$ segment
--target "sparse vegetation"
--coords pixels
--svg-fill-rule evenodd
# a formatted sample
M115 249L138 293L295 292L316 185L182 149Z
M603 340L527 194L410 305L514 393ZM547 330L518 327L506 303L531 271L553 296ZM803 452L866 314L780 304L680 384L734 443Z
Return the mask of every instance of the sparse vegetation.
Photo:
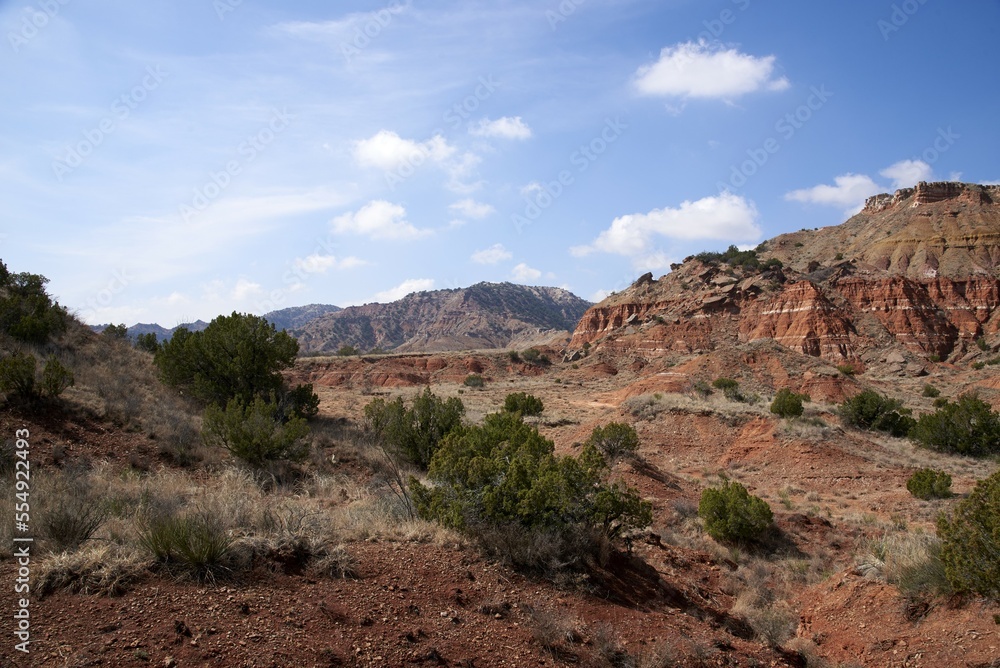
M943 515L938 519L938 534L942 542L941 558L948 581L959 591L971 591L1000 600L1000 544L1000 471L977 484L968 498L960 502L951 516Z
M631 458L637 455L640 442L635 429L630 425L622 423L613 422L606 425L595 427L586 443L595 448L612 464L620 458Z
M535 348L530 348L521 352L521 358L526 363L537 366L547 366L551 365L551 361L549 357Z
M267 401L258 396L247 406L236 398L231 399L223 409L213 403L205 410L203 422L203 437L207 445L223 448L239 459L254 467L261 467L271 461L286 459L293 461L302 461L308 453L308 445L303 441L309 430L303 418L293 416L285 420L277 403Z
M393 451L398 453L421 468L426 469L443 438L452 431L460 427L466 408L459 398L441 399L428 389L413 399L411 408L406 408L401 397L390 402L378 397L364 407L365 429Z
M704 520L706 532L715 540L727 543L754 542L764 539L771 531L773 524L773 513L765 501L757 496L750 495L744 486L734 481L725 480L722 489L705 489L702 493L697 514Z
M712 387L721 390L726 398L732 401L743 403L754 403L760 399L755 395L746 395L741 390L738 381L725 377L720 377L713 380Z
M879 394L872 390L866 390L842 402L838 410L839 414L846 424L864 430L885 432L895 437L904 437L909 433L915 423L909 409L903 408L901 401Z
M427 486L412 478L410 488L419 515L474 535L499 531L521 536L518 542L533 541L544 535L550 543L570 545L595 531L606 539L614 539L651 523L651 505L624 484L604 482L607 466L605 460L593 446L585 446L579 457L554 456L554 444L540 435L536 428L524 423L519 413L504 412L487 415L482 425L464 428L446 437L430 462L429 477L435 486Z
M795 393L787 388L782 388L778 392L770 407L771 412L783 418L798 417L804 413L803 401L809 401L808 395Z
M914 496L925 500L947 498L951 497L951 476L945 472L931 469L921 469L913 474L907 481L906 486L908 491Z
M841 364L836 367L838 371L842 374L846 376L854 376L857 372L856 368L851 364Z
M4 263L0 260L0 331L21 342L35 344L44 344L53 337L65 331L70 319L67 311L52 300L44 286L49 282L44 276L24 272L12 274Z
M964 394L954 402L946 402L934 413L921 416L913 426L911 437L925 447L945 452L981 457L1000 452L1000 414L992 410L990 406L973 394Z
M922 392L922 396L928 398L936 398L940 396L940 390L930 384L924 384Z
M153 358L166 385L181 389L206 404L224 406L234 398L246 407L256 398L277 399L288 395L281 372L294 364L299 347L296 340L261 317L235 313L216 318L201 332L191 332L184 328L176 330L171 339L163 344ZM302 412L292 407L288 414ZM298 401L301 397L296 393L291 400Z
M484 387L485 383L483 377L479 374L468 374L462 383L467 387L476 388L480 388Z
M337 355L343 357L353 356L357 356L361 354L360 350L354 346L348 344L344 344L337 350Z
M981 336L976 341L976 345L981 351L986 352L990 350L990 347L985 337Z
M544 405L542 401L535 396L524 392L515 392L507 395L504 401L503 411L511 413L519 413L524 416L536 416L541 415L544 410Z
M757 250L751 250L741 251L736 245L730 245L725 252L704 252L696 254L693 258L706 264L716 265L725 264L733 268L739 268L746 272L752 272L765 271L775 267L780 268L784 265L776 257L762 263L759 258ZM686 261L692 258L685 258Z
M37 374L37 363L34 355L23 353L16 353L0 360L0 391L4 392L8 397L18 401L31 401L42 398L53 399L58 397L69 387L75 384L74 375L54 356L49 357L42 370L40 379Z
M139 334L136 338L135 348L155 355L160 348L160 344L157 339L157 335L153 332Z

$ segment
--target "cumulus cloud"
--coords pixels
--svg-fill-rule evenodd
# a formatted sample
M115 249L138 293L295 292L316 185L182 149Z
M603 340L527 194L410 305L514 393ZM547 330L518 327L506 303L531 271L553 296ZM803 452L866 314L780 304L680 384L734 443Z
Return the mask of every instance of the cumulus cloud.
M454 155L457 149L449 144L442 136L436 135L426 142L420 142L400 137L396 132L381 130L370 138L354 142L354 156L359 165L391 171L407 165L415 167L428 161L442 163Z
M915 186L918 182L934 180L932 167L926 161L909 159L899 161L879 171L879 175L893 181L892 186L882 186L867 175L848 173L834 178L834 185L823 184L808 188L791 191L784 196L786 200L814 204L835 206L843 208L846 215L854 215L862 209L866 198L886 191Z
M929 181L933 179L933 170L929 164L921 160L902 160L880 171L880 175L893 180L893 187L896 189L915 186L919 181Z
M424 291L433 289L435 282L433 279L408 279L399 285L382 292L376 293L375 297L376 301L382 303L396 301L414 292Z
M472 261L480 264L489 265L493 265L503 261L512 259L513 255L501 244L495 244L489 248L475 252L471 257Z
M834 178L834 185L821 184L810 188L795 190L786 194L784 199L791 201L837 206L845 210L848 215L852 215L860 211L868 197L883 192L882 188L866 175L856 174L846 174Z
M505 117L495 120L485 118L469 128L469 132L474 136L521 140L526 140L532 136L532 132L529 126L520 117Z
M737 49L714 46L703 40L698 42L686 42L662 49L658 62L640 67L635 75L635 86L643 95L687 98L734 98L760 90L779 91L789 88L789 82L785 77L774 78L776 56L757 57L739 52Z
M374 240L406 240L419 238L428 235L431 231L415 228L406 218L406 211L404 207L382 200L374 200L357 211L344 214L333 219L331 225L334 232L340 234L351 234L369 237Z
M261 285L246 279L240 278L234 287L232 293L233 298L239 302L247 298L257 296L263 294L263 289Z
M304 258L296 258L293 262L294 267L300 272L305 274L324 273L331 269L348 269L366 265L365 261L352 256L340 259L332 255L324 255L320 253L315 253Z
M471 198L467 198L457 202L449 206L450 210L467 218L476 219L482 219L496 212L496 209L491 205L479 202Z
M525 282L538 280L542 276L542 272L529 266L525 263L520 263L513 268L512 273L514 280Z
M753 203L730 192L693 201L683 201L679 207L656 209L644 214L631 214L619 217L590 244L571 248L571 253L579 258L598 251L626 256L651 269L663 267L669 262L664 254L656 250L655 243L658 237L684 240L709 239L734 241L747 241L759 238L761 230L757 222L758 213Z

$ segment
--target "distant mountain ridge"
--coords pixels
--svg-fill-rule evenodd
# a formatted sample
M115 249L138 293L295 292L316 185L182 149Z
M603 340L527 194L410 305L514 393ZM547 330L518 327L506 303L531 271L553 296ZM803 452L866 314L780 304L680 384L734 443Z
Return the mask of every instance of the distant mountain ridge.
M304 353L334 353L342 346L349 345L363 351L375 349L399 352L440 352L452 350L501 348L512 346L526 346L544 342L560 335L568 335L591 304L566 290L559 288L482 282L467 288L417 292L389 304L374 303L351 307L322 316L291 332L297 338Z
M315 318L342 310L339 306L324 304L311 304L303 306L291 307L267 313L262 317L274 325L277 330L291 330L302 327ZM127 328L128 338L135 339L140 335L151 333L156 334L158 342L170 339L175 331L182 327L194 332L203 330L210 324L201 320L190 323L183 323L171 328L167 328L155 323L150 324L138 323ZM100 332L109 326L108 324L90 326L93 331Z

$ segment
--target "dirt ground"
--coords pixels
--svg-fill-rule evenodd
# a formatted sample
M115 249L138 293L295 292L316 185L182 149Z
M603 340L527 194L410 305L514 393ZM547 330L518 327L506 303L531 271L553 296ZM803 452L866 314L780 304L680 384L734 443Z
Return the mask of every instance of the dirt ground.
M642 359L588 359L542 367L512 362L501 352L305 359L291 373L293 381L314 383L325 417L356 425L373 397L412 396L428 385L438 395L461 397L470 422L499 409L507 392L524 391L540 397L546 406L541 418L530 418L562 453L575 453L594 427L616 420L633 423L641 439L640 459L616 464L613 473L637 488L654 506L654 525L584 583L560 584L529 578L484 559L473 546L379 537L348 540L347 547L359 565L353 577L336 580L290 569L257 573L206 585L153 572L118 597L59 592L31 602L31 654L15 652L10 614L0 647L0 666L547 666L570 665L658 667L663 666L1000 666L1000 606L976 598L914 599L857 568L869 540L933 531L934 519L995 469L995 463L945 456L915 448L910 442L844 429L834 411L837 397L854 392L857 380L820 375L799 357L782 360L780 352L758 351L749 362L716 361L704 355L654 364ZM141 462L151 471L169 467L145 434L58 414L30 424L40 465L58 467L78 457L125 468ZM693 514L702 489L720 482L721 473L769 502L781 534L781 545L764 555L720 547L701 533ZM776 369L786 369L782 384L820 387L802 420L779 420L768 411ZM915 500L904 488L907 476L926 465L951 473L957 499L932 502ZM705 397L692 390L695 380L711 380L718 367L730 369L746 393L761 395L756 403L731 402L718 393ZM775 644L762 637L768 613L791 630ZM346 458L336 473L365 485L365 469ZM0 582L13 583L18 565L9 558L0 560ZM6 435L26 420L8 411L0 421ZM946 394L961 383L944 375L932 379ZM484 388L467 387L462 382L473 372L485 378ZM5 610L13 607L11 588L5 585Z

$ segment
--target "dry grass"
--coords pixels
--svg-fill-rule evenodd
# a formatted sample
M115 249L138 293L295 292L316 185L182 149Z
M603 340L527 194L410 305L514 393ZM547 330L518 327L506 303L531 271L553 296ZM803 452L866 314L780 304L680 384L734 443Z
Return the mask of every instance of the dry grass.
M886 582L898 586L903 593L911 595L930 594L946 594L951 592L940 557L940 542L936 536L920 533L886 533L877 538L870 539L863 544L855 571L866 577Z
M32 574L32 591L41 597L60 590L109 596L120 595L148 574L150 560L136 548L107 544L92 544L73 552L63 552L50 555L36 566Z
M567 658L573 656L572 647L583 643L583 638L578 629L579 625L576 619L567 613L547 607L523 606L529 618L530 630L535 640L552 656Z

